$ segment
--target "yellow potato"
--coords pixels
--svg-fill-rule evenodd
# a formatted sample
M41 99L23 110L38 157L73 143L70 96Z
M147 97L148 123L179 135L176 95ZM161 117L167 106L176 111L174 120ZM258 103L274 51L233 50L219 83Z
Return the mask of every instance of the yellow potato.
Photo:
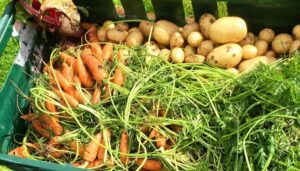
M243 53L243 59L250 59L256 57L258 53L258 49L253 45L246 45L242 47Z
M299 50L300 48L300 40L295 40L291 45L289 50L289 54L291 54Z
M147 50L148 55L146 56L145 61L146 63L150 63L154 57L158 56L160 52L160 51L159 47L155 44L157 43L150 41L152 42L147 42L146 41L145 46Z
M276 58L276 53L272 50L270 50L264 55L268 57L272 57Z
M200 17L199 22L200 30L204 37L207 39L209 38L209 28L211 25L212 24L216 21L216 19L214 15L207 13L204 14Z
M222 17L214 22L209 28L209 38L213 41L217 43L223 43L221 44L228 43L237 43L243 40L247 35L247 27L246 23L242 18L238 17Z
M239 43L241 46L248 45L248 44L253 45L255 44L256 39L254 34L250 32L248 32L245 38L240 42Z
M177 48L179 47L172 49L171 52L171 58L172 62L177 64L179 63L183 63L185 58L184 55L184 50L181 48Z
M187 63L195 63L200 64L204 63L205 59L205 56L199 55L193 54L195 55L191 55L187 57L185 57L184 62Z
M107 40L107 29L103 28L105 27L101 27L97 29L97 37L100 42L106 42Z
M295 26L294 27L292 33L293 33L293 37L296 39L300 39L300 24L299 24Z
M239 71L235 68L230 68L226 69L226 71L232 74L237 75L239 74Z
M128 32L129 33L133 31L142 31L137 27L133 27L129 29Z
M206 41L203 41L200 45L197 50L197 54L201 55L206 56L217 46L213 41L209 40L204 40Z
M195 48L199 46L204 39L204 38L200 32L193 32L188 36L188 40L187 41L190 46L195 47Z
M139 27L139 28L145 37L148 38L150 34L151 30L151 29L154 25L154 23L152 22L143 20L143 21L140 22Z
M127 23L123 22L120 22L116 23L115 27L120 30L124 31L128 31L129 29L129 25Z
M143 41L144 41L144 37L141 31L137 30L135 31L131 31L128 35L126 39L126 41L127 45L131 48L138 47L138 46L142 45Z
M257 51L257 56L260 56L265 55L266 51L267 52L269 44L265 41L263 40L258 40L255 44L256 49L257 47L258 53Z
M108 30L116 28L115 27L115 25L113 21L109 20L108 20L103 23L103 27Z
M167 61L170 61L171 53L172 52L168 49L162 49L159 54L159 57Z
M173 32L175 33L171 34L170 41L170 48L172 49L176 47L182 47L184 44L184 39L181 33L177 32Z
M273 57L261 56L260 56L250 59L244 61L240 63L240 65L238 67L239 72L245 72L249 71L253 69L260 63L266 64L270 64L276 61L277 60Z
M179 30L178 26L171 22L166 20L160 20L155 23L153 33L153 38L160 44L168 46L170 44L170 40L171 34L173 34L175 32L179 32Z
M272 43L272 47L275 52L279 54L283 54L288 52L292 43L293 43L293 39L291 35L284 33L280 33L282 34L277 35L273 41Z
M222 68L233 68L239 64L242 59L243 54L242 53L242 49L240 45L233 43L227 43L229 44L225 44L214 49L209 53L206 60L208 64Z
M196 54L196 49L193 47L189 45L188 45L184 48L184 52L185 56L186 57Z
M187 39L190 34L191 33L197 31L199 32L200 31L199 24L195 22L192 22L187 24L182 28L181 32L182 34L184 39L187 40Z
M107 35L108 40L112 42L117 43L125 42L128 35L128 32L126 31L119 30L115 28L116 29L112 29L108 30Z
M270 28L266 28L262 30L261 30L259 34L259 39L262 40L266 41L266 42L270 43L274 40L275 36L275 32L271 29Z

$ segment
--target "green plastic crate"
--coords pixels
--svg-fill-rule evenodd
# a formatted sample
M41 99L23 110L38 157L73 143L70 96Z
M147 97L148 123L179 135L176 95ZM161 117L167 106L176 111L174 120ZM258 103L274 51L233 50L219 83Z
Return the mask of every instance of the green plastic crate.
M47 162L18 158L6 155L9 150L16 145L14 140L16 139L20 141L26 129L25 123L19 118L21 113L27 113L29 102L19 94L18 89L27 96L30 89L33 85L32 77L36 72L41 64L41 60L35 56L42 56L47 57L51 49L51 40L46 44L41 38L41 34L30 27L22 26L20 34L20 51L0 93L0 140L1 145L0 152L0 165L5 165L15 170L83 170L66 165L60 165ZM227 0L228 3L229 15L234 15L242 17L247 21L249 29L256 33L261 29L265 27L271 27L277 32L291 32L292 27L300 22L300 14L298 10L300 6L300 0ZM83 18L85 20L99 23L108 19L116 20L127 19L147 19L145 9L143 4L143 0L121 0L123 6L125 11L125 17L119 17L115 10L112 0L75 0L76 5L83 6L87 8L90 14L89 18ZM185 15L183 7L182 0L151 0L155 11L156 19L167 19L181 25L185 23ZM14 2L11 2L7 7L5 12L0 21L0 55L11 35L14 20ZM217 4L215 0L192 0L193 9L196 21L202 13L207 12L217 15Z

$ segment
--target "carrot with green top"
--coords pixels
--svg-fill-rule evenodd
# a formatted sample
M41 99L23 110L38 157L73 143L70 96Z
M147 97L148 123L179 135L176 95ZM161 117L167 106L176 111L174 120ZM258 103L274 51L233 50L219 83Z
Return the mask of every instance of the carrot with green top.
M84 86L88 88L92 88L94 85L94 81L88 72L80 56L79 55L75 62L74 66L74 70L78 75L78 77L80 81L83 85Z
M129 159L128 155L129 151L128 142L128 133L125 131L124 130L121 136L120 143L120 159L123 164L126 165L129 163Z
M99 133L98 134L97 133L88 145L87 145L83 154L83 158L85 161L92 162L96 159L98 150L99 148L100 140L102 139L102 135L103 134Z

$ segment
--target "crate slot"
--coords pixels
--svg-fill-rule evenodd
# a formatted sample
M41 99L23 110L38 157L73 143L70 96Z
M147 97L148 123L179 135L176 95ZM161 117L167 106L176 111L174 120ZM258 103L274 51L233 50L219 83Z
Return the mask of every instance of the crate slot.
M182 0L172 0L172 2L169 1L171 0L152 0L152 2L157 20L162 19L166 19L179 25L183 25L186 23L185 18L184 10L183 7Z
M143 1L141 0L121 0L125 12L126 18L135 19L147 19Z
M200 17L203 13L209 13L214 14L217 18L218 14L218 10L216 1L210 0L192 0L192 4L194 12L195 21L198 21Z

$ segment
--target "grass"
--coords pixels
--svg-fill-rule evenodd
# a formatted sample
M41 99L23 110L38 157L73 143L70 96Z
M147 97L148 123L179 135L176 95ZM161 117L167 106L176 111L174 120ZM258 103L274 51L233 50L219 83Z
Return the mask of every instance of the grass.
M0 89L1 89L4 83L12 65L15 58L18 52L19 46L18 47L18 42L16 38L10 38L4 51L0 58L0 63L1 67L0 74ZM0 0L0 14L2 15L3 12L7 3L10 1L8 0Z

